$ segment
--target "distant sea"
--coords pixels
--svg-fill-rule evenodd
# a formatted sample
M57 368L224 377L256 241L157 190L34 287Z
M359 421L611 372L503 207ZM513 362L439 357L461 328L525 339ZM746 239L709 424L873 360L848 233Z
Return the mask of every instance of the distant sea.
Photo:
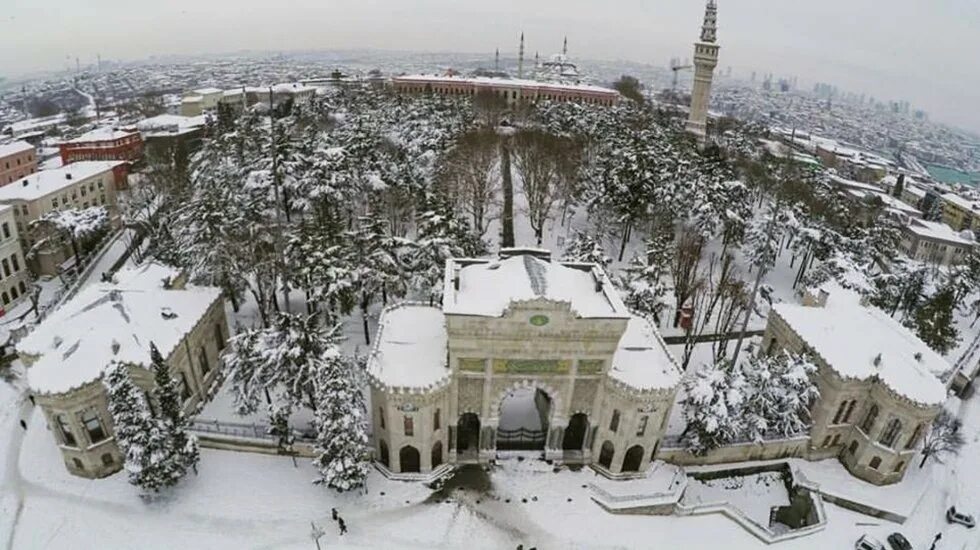
M963 184L976 186L980 185L980 173L974 172L965 172L945 166L932 164L925 164L925 167L932 177L941 182L952 184Z

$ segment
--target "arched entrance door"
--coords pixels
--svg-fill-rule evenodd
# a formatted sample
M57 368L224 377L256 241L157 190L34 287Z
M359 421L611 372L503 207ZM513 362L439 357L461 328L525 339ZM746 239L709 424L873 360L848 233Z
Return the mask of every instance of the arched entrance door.
M615 450L613 443L607 440L603 444L600 451L599 460L599 464L607 469L611 468L611 465Z
M638 472L643 458L644 452L643 446L637 445L629 448L626 453L623 461L622 472Z
M582 413L576 413L570 419L567 427L565 430L562 443L562 449L566 451L581 451L584 446L586 434L588 430L588 419L586 414Z
M379 442L379 460L386 468L390 468L389 450L385 440L381 439Z
M539 388L523 387L509 391L501 402L499 411L500 417L497 433L497 450L543 451L546 445L551 409L551 398Z
M409 445L401 448L399 455L401 472L406 473L420 472L420 456L419 451L414 447Z
M474 413L466 413L460 416L457 426L457 456L461 459L476 459L478 456L480 437L481 424L478 416Z
M442 456L442 441L437 441L433 446L431 452L431 467L434 469L441 465L443 461Z

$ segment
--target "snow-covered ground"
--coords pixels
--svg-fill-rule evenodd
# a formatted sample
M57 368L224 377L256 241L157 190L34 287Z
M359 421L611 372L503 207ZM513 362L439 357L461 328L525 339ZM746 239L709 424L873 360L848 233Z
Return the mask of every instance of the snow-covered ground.
M684 494L684 503L689 505L727 502L744 513L760 525L768 527L772 508L786 506L790 503L789 494L779 472L764 472L763 473L706 480L691 479Z

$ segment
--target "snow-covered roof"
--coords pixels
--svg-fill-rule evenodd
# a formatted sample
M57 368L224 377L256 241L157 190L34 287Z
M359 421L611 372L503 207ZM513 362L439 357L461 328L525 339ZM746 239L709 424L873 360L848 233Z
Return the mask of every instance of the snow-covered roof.
M39 393L63 393L97 379L109 365L115 362L148 366L150 362L150 342L154 343L166 358L221 295L218 288L188 286L183 289L164 289L163 280L177 277L177 270L160 264L149 263L119 272L114 283L99 283L87 287L48 317L17 344L18 353L40 357L26 370L30 388Z
M438 308L412 304L403 304L385 310L381 316L375 344L368 359L367 370L370 377L382 385L393 388L426 388L434 386L448 378L447 353L448 339L444 314Z
M639 390L671 389L680 382L681 372L657 330L649 321L638 317L632 316L613 356L611 368L609 373L611 377Z
M22 141L16 141L6 144L0 144L0 158L24 152L29 150L33 150L34 146L29 143Z
M842 290L831 295L823 308L784 303L775 304L772 309L833 369L842 377L863 380L875 378L896 393L918 403L930 406L940 404L946 399L946 388L938 378L951 369L948 362L904 326L877 308L865 307L842 295Z
M298 82L292 83L280 83L273 86L274 93L292 93L315 92L317 88Z
M500 317L512 302L542 299L569 303L573 312L582 318L629 318L630 314L604 272L594 265L548 261L531 254L519 254L499 260L480 260L462 261L450 260L447 265L443 302L443 311L448 314L474 315ZM454 277L459 279L457 288Z
M152 117L141 120L136 124L136 128L142 132L167 130L175 127L180 130L204 126L206 123L206 117L202 115L192 117L169 114L162 114L157 116Z
M830 178L833 183L839 186L847 189L867 191L877 193L882 193L882 188L876 185L855 181L836 175L831 175Z
M119 161L79 161L56 169L40 171L0 187L0 201L9 200L34 200L59 191L80 181L103 174L110 171L115 167L126 163Z
M219 94L223 92L221 89L210 87L204 88L193 90L192 94L197 96L201 96Z
M133 135L135 132L126 131L111 127L101 127L87 132L76 138L62 142L65 143L84 143L102 141L112 141L124 138Z
M947 193L942 195L942 200L955 205L967 211L980 211L980 202L974 200L970 200L960 196L960 195L953 193Z
M950 227L944 223L925 221L927 220L912 220L906 229L920 237L940 241L959 246L974 246L974 242L964 238Z
M457 84L468 84L476 86L501 87L544 90L567 91L615 96L620 96L618 91L607 88L583 84L572 84L547 82L525 79L483 77L469 77L442 75L431 75L420 74L416 75L406 75L394 77L393 82L411 82Z

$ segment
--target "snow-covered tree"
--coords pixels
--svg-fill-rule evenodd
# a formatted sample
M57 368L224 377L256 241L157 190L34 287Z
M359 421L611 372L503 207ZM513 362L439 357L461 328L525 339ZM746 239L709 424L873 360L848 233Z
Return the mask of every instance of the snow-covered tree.
M187 433L189 424L183 413L183 401L178 393L175 381L171 376L169 367L154 344L151 343L150 351L155 384L152 395L158 406L158 417L167 433L172 449L175 472L180 478L190 469L196 470L196 466L199 460L199 450L196 437Z
M945 354L951 351L959 341L959 332L955 325L954 310L956 306L952 287L946 286L940 290L917 309L909 323L919 337L931 348L941 354Z
M811 424L808 408L820 394L813 379L817 366L805 357L784 352L771 356L749 357L744 369L747 391L743 409L746 438L761 442L766 436L792 437L807 433Z
M664 300L667 290L666 276L669 272L672 256L671 237L668 233L660 232L646 242L645 253L636 255L624 269L619 283L625 294L624 298L625 304L635 313L653 320L659 326L661 314L666 305Z
M685 396L681 402L686 425L683 435L687 447L696 454L702 454L712 449L738 439L744 432L742 413L745 402L746 381L740 367L729 363L717 363L703 366L684 378L682 383Z
M454 217L448 207L436 205L434 209L423 212L419 217L417 238L409 247L406 253L406 262L410 275L410 288L420 297L432 303L441 295L446 260L451 258L474 256L483 252L483 243L474 240L465 223Z
M291 411L298 407L306 407L315 411L319 403L315 394L315 380L320 362L335 354L339 337L339 325L326 329L316 315L306 315L279 313L269 327L257 329L245 329L230 339L230 345L226 351L224 357L239 414L248 414L256 412L261 402L267 400Z
M102 231L108 226L109 218L107 209L103 206L93 206L86 208L74 208L62 210L54 210L45 214L31 224L32 227L42 231L46 229L54 234L39 238L27 255L32 255L36 251L50 246L52 238L65 237L69 240L75 260L77 266L81 263L81 249L80 242Z
M152 414L145 398L145 393L134 384L125 365L116 363L108 370L104 381L107 391L108 409L112 419L115 440L124 456L124 464L130 483L146 491L156 492L175 483L180 478L174 459L173 442L164 424Z
M369 470L365 404L361 389L359 371L354 361L340 355L337 349L320 357L314 382L316 399L320 405L315 412L314 424L317 431L316 456L313 463L322 476L316 482L343 492L363 486Z
M612 260L605 253L604 249L600 240L592 235L576 230L573 239L566 245L562 260L565 261L591 263L598 265L604 269L608 267Z

